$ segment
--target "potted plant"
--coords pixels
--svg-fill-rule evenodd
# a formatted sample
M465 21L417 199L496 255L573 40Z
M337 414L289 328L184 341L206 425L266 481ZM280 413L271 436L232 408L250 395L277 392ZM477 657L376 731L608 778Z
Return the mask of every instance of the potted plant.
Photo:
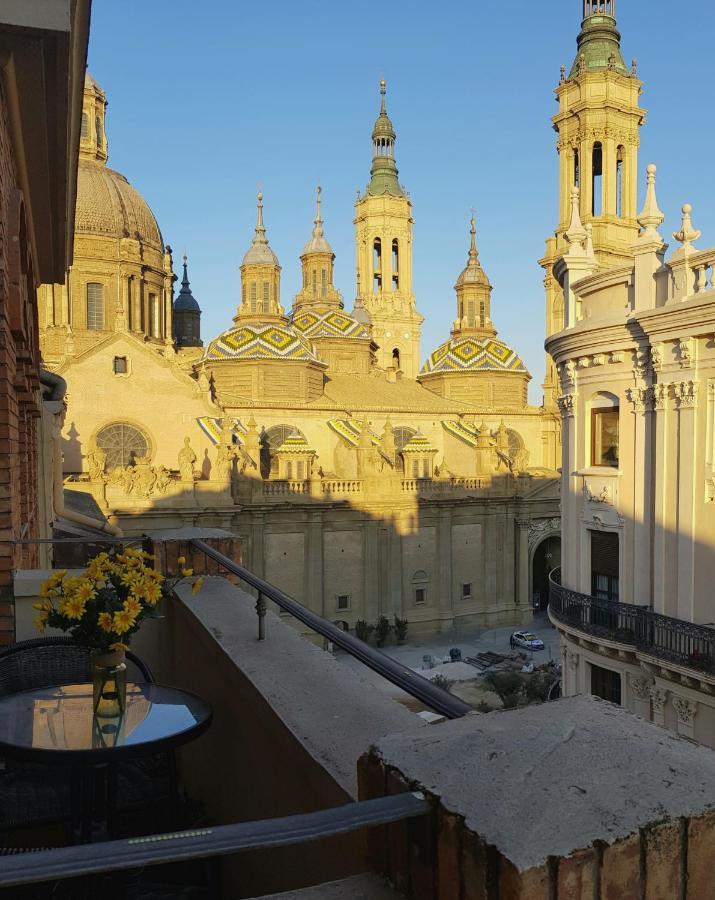
M408 629L408 620L394 616L394 630L398 646L404 644L406 640Z
M154 615L154 610L161 597L169 596L178 581L193 574L192 569L184 569L185 558L179 557L180 575L168 580L150 565L154 557L141 550L129 548L118 554L101 553L90 561L83 573L69 576L65 570L55 571L42 586L40 592L41 601L34 607L39 611L33 623L42 632L48 626L70 633L77 642L91 649L91 665L93 678L95 715L105 717L121 716L124 709L126 681L125 651L144 620ZM198 578L193 583L192 590L195 594L201 589L202 579Z
M374 626L369 624L364 620L361 619L356 621L355 628L355 633L356 637L366 643L369 641L371 635L374 630Z
M392 629L388 619L384 616L380 616L375 626L375 631L376 643L378 647L382 647L387 639Z

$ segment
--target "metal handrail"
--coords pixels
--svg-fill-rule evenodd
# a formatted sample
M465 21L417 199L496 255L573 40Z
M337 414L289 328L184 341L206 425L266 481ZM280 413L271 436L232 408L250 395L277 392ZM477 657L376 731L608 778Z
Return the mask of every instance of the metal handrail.
M343 806L294 816L196 829L178 832L38 851L4 858L0 867L0 887L10 887L144 867L158 864L213 857L232 853L306 843L368 827L383 825L427 815L431 808L429 801L418 791L351 803Z
M715 674L715 629L657 613L648 607L597 598L565 587L561 583L561 569L556 569L549 575L549 612L553 619L567 626L632 647L645 654L700 672Z
M281 609L292 615L305 625L351 655L398 687L449 719L456 719L474 711L470 705L446 692L415 672L334 625L237 563L231 560L200 539L192 539L190 543L198 550L218 563L223 569L235 575L259 593L258 611L261 616L260 597L269 598Z

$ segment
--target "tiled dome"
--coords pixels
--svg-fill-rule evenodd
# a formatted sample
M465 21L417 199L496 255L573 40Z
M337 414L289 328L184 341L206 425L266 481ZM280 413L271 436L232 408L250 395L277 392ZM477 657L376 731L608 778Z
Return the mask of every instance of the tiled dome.
M293 360L316 363L321 366L325 365L316 358L304 337L291 327L283 324L269 323L248 323L238 325L215 338L207 347L204 356L206 360Z
M458 338L453 338L443 344L432 353L422 368L420 375L438 373L474 371L499 371L528 373L526 368L517 353L501 341L488 337L463 336Z
M319 338L344 338L370 340L369 330L361 323L351 315L340 310L334 309L322 312L310 310L301 310L294 315L292 321L293 328L305 337L311 340Z

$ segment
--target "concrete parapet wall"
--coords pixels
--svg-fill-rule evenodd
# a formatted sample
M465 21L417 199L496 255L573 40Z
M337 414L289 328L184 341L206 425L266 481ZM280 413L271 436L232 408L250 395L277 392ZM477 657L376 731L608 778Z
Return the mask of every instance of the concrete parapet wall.
M712 856L715 849L715 759L711 751L663 734L650 724L629 719L625 711L593 698L579 697L515 711L471 716L433 729L406 742L401 736L387 737L360 760L360 794L363 799L420 789L435 801L432 835L425 839L411 823L388 826L373 835L370 848L373 864L410 898L448 900L700 900L713 896Z

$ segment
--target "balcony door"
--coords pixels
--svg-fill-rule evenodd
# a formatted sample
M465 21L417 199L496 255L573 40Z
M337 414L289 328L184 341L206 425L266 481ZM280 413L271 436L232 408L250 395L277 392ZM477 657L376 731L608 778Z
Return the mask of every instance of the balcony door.
M591 531L591 595L601 600L614 601L619 601L619 536L615 533Z

